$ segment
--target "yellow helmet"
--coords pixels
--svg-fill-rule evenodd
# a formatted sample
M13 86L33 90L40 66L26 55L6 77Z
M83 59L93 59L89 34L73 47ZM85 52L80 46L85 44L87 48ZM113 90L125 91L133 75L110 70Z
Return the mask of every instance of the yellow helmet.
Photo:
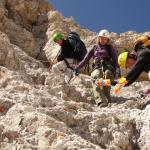
M121 68L124 69L126 68L126 63L128 55L128 52L125 52L121 53L118 57L118 63Z

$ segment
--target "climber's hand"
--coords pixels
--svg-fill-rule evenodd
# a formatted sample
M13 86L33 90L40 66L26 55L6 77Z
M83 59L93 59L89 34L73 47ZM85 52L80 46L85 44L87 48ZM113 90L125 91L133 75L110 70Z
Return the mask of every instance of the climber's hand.
M79 70L78 69L74 69L74 73L76 77L77 76L79 75Z

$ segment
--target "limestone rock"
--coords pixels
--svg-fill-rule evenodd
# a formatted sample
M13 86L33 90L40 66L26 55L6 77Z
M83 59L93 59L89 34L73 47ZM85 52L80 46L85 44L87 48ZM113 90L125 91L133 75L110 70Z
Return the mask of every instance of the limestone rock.
M56 56L59 47L54 44L51 39L52 35L56 32L61 32L65 36L72 30L78 32L88 48L89 51L96 42L97 34L86 29L81 28L72 17L66 18L61 14L55 10L43 0L1 0L0 3L0 149L2 149L41 150L101 150L105 149L110 150L141 150L149 149L150 145L149 137L150 133L150 123L149 119L150 113L150 95L143 99L138 96L138 91L143 90L149 87L149 81L135 82L131 86L122 88L122 92L118 95L112 93L112 104L105 108L99 108L94 102L92 91L92 85L90 76L81 74L77 77L72 79L69 84L64 84L63 75L59 76L55 75L49 71L47 67L43 64ZM116 45L120 52L124 50L131 50L135 39L142 34L130 31L125 33L119 34L111 32L112 42ZM44 51L47 57L44 57ZM145 34L149 34L150 32L146 32Z

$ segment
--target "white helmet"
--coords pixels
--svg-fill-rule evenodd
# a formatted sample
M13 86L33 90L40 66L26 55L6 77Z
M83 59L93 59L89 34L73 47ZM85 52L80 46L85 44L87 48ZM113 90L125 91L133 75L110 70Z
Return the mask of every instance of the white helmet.
M105 30L101 30L98 35L98 37L103 37L110 38L110 34L108 30L104 29Z

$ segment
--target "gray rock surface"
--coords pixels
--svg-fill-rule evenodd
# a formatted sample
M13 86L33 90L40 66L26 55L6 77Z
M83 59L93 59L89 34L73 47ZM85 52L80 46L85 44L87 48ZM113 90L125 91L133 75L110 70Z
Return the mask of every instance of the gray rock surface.
M87 75L81 75L71 80L70 84L64 84L62 76L56 76L48 71L48 68L42 62L48 60L43 57L43 61L34 58L38 52L37 48L42 46L40 44L47 43L42 48L49 60L55 55L58 48L54 44L51 40L51 36L57 31L63 31L64 35L73 29L79 32L79 33L89 49L96 43L96 33L91 32L86 29L82 29L72 18L65 18L58 12L53 10L52 6L41 0L35 0L31 1L27 0L1 0L0 3L0 149L5 150L80 150L101 150L105 149L110 150L148 150L150 146L150 100L150 96L143 100L138 98L138 91L145 89L149 86L149 81L136 82L130 87L123 88L119 95L114 95L112 91L113 100L112 104L105 108L100 108L96 106L93 100L91 88L91 78ZM112 32L112 38L118 47L129 48L133 43L134 39L141 35L131 31L118 35ZM40 27L40 23L45 22L46 17L48 20L48 26L44 28ZM36 23L31 31L31 24ZM38 17L39 12L43 14ZM45 38L46 31L48 39ZM49 11L48 16L45 14Z

